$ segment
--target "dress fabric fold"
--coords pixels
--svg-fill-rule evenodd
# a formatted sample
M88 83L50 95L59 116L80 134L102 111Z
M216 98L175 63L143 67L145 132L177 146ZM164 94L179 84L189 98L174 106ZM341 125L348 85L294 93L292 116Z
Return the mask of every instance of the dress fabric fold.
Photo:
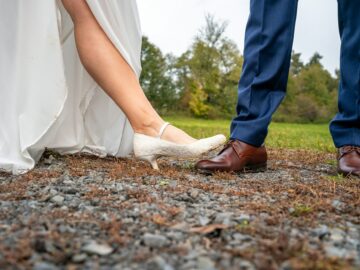
M59 0L0 0L0 170L18 174L32 170L46 148L51 149L62 154L86 152L101 156L110 155L120 157L128 156L132 151L133 131L125 115L88 74L80 61L75 44L72 21ZM136 0L86 0L101 27L138 77L141 71L140 57L141 51L141 32Z

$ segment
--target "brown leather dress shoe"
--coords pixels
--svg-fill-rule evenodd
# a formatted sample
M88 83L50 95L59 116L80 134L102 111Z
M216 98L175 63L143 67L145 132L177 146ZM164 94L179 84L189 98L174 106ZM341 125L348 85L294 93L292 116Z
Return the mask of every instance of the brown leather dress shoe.
M360 177L360 147L354 146L344 146L339 149L338 156L338 173L339 173L346 176L352 175Z
M223 150L215 157L211 159L199 161L196 165L196 168L201 172L210 174L217 171L222 172L247 172L262 171L266 170L267 166L267 154L265 146L260 147L256 147L252 146L237 140L233 140L226 144Z

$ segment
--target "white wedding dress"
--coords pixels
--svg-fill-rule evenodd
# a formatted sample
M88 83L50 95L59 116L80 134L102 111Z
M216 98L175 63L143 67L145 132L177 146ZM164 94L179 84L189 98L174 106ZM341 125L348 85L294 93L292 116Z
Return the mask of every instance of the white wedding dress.
M52 149L62 154L69 153L88 152L101 156L109 155L118 156L126 156L132 152L133 130L123 113L101 89L88 74L80 62L74 42L73 25L67 13L63 8L60 1L54 0L0 0L0 169L16 174L23 173L33 168L46 148ZM87 0L93 13L105 32L139 77L140 71L141 32L137 8L135 0Z

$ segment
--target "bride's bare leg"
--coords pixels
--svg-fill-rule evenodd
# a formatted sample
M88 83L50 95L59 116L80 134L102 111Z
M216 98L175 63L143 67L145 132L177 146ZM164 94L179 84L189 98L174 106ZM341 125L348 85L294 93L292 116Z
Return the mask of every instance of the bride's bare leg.
M151 105L144 93L134 72L101 28L91 11L85 0L62 0L64 6L71 16L75 26L75 37L78 50L82 63L89 73L95 80L117 104L127 116L135 132L151 136L156 136L164 122ZM162 138L177 143L192 143L194 139L181 130L169 125Z

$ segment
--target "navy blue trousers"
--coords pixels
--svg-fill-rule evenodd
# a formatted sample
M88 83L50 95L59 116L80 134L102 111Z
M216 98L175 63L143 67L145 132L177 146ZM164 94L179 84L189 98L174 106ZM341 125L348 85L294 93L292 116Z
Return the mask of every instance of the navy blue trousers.
M245 44L243 72L239 83L237 111L238 115L231 124L231 139L236 139L255 146L260 146L264 143L272 116L285 96L288 78L297 12L298 0L251 0L250 16L248 22L245 37ZM339 26L342 44L340 65L341 73L341 80L339 88L339 112L329 126L336 147L347 145L360 146L360 0L338 0Z

